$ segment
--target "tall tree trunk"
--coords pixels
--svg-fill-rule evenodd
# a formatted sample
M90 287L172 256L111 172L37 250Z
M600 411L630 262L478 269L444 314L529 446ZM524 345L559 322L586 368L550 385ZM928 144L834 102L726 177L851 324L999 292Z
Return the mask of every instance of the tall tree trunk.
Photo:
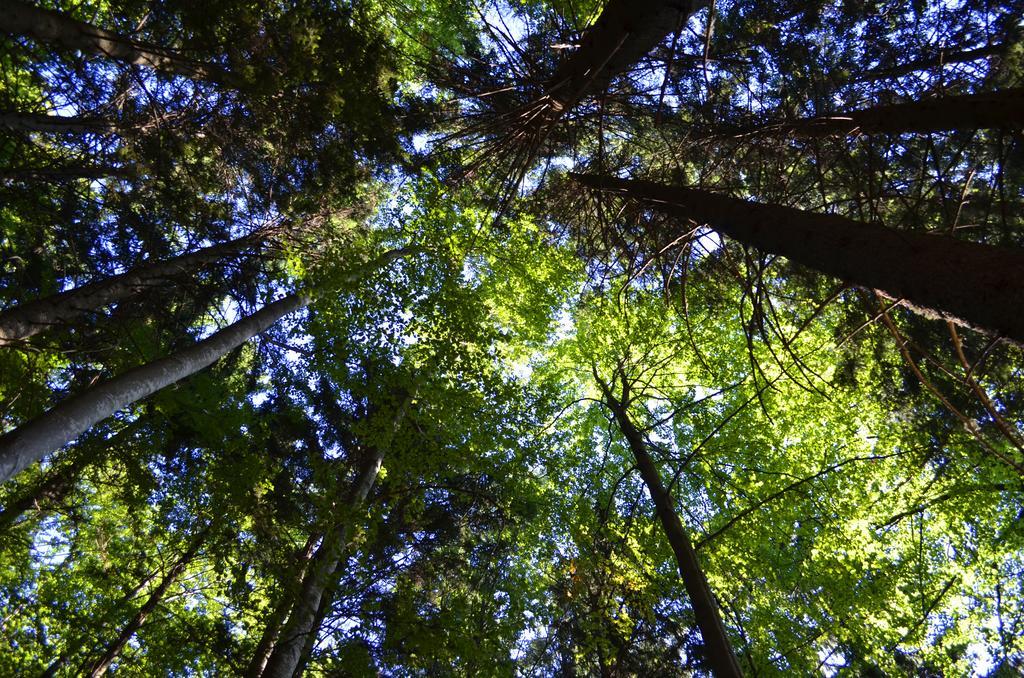
M40 674L40 678L54 678L64 667L68 665L83 648L88 639L81 636L68 644L60 655ZM112 609L119 610L128 605L161 574L158 568L142 579L130 590L123 595ZM87 670L90 661L86 656L86 666L79 667L83 671Z
M0 32L28 37L48 45L69 50L77 50L87 54L97 54L122 62L150 67L154 69L195 79L236 87L240 84L232 74L222 67L215 64L197 62L174 50L135 40L75 19L63 13L38 7L16 0L0 0Z
M706 0L609 0L595 23L584 32L577 50L557 67L546 88L546 93L558 115L574 106L587 95L603 90L615 76L625 71L642 58L692 14L706 4Z
M123 127L120 123L107 118L80 116L67 116L49 115L41 113L26 113L14 111L0 112L0 127L19 131L53 133L90 133L113 132Z
M321 597L311 628L315 631L307 634L302 647L299 661L292 676L299 678L303 675L313 652L317 638L317 632L322 626L332 604L335 590L333 586L329 586ZM337 584L342 561L340 560L331 576L331 584Z
M32 463L73 440L92 425L123 408L205 368L232 350L265 330L284 316L306 305L310 298L302 294L293 294L268 305L259 311L174 354L135 368L68 398L43 414L0 437L0 482L5 482Z
M662 482L660 473L647 451L646 443L630 418L625 404L617 399L607 384L599 381L607 405L612 412L635 458L639 472L652 498L659 521L674 553L680 575L691 601L697 624L703 639L709 664L717 677L737 677L742 675L729 638L720 617L718 607L692 544L674 508L672 499ZM623 401L628 397L624 392Z
M1011 88L991 92L936 98L906 103L884 105L827 116L822 116L744 129L715 137L758 135L809 137L823 137L849 135L919 133L923 134L952 131L968 131L978 129L1024 129L1024 88Z
M992 56L1002 54L1004 50L1004 44L993 44L985 47L961 51L940 50L935 54L910 61L902 64L887 68L878 68L866 71L853 78L851 82L868 82L888 78L894 78L914 72L937 68L946 65L977 61Z
M292 573L292 580L283 584L280 599L272 612L265 625L263 634L252 659L245 673L245 678L260 678L265 668L299 592L317 543L320 539L320 535L315 534L310 536L303 550L299 555L299 563Z
M88 669L89 678L98 678L106 673L110 666L118 657L125 646L146 620L156 609L169 589L197 555L212 527L208 526L196 535L188 548L171 567L148 597L145 603L129 621L102 655L93 662Z
M777 205L752 202L699 190L606 176L573 175L575 179L586 186L640 200L667 214L705 224L723 234L762 251L782 255L798 263L865 288L878 290L893 299L903 299L909 307L929 318L942 318L998 334L1024 346L1024 249L978 244L938 235L899 231L834 215L825 215Z
M375 482L382 464L384 446L369 447L359 472L349 493L346 519L325 535L314 556L288 620L260 678L293 678L299 675L299 667L304 661L304 650L309 644L309 636L317 634L319 627L316 621L321 618L321 603L333 581L346 546L351 528L351 518L364 502Z
M128 299L175 276L185 274L192 275L205 265L239 253L261 242L266 232L258 231L252 234L163 261L149 261L121 274L40 299L24 303L0 313L0 346L21 342L54 326L68 325L110 304Z

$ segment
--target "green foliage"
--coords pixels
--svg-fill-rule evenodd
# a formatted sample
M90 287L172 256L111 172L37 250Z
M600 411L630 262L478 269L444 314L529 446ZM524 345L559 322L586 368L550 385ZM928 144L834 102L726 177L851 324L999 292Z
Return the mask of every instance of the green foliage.
M655 179L989 244L1020 247L1022 235L1020 134L989 130L803 140L735 129L887 103L1020 85L1020 30L1010 8L959 3L719 3L701 10L602 91L588 93L539 137L523 138L552 75L603 9L595 2L258 3L170 1L46 5L231 74L230 83L191 79L5 35L0 52L0 113L45 113L108 121L108 129L45 132L6 122L0 138L0 309L9 309L160 260L259 231L252 249L147 283L127 297L0 350L0 433L9 431L107 379L190 345L288 293L302 291L312 302L199 373L128 407L0 487L0 675L82 675L126 632L110 666L114 675L241 675L285 621L332 542L343 555L324 577L321 614L305 664L308 675L709 675L708 659L676 561L603 387L615 389L642 436L701 563L744 671L752 675L1015 675L1024 664L1024 536L1021 525L1024 396L1019 347L918 315L887 300L619 198L586 196L559 168ZM883 74L944 47L972 48L1005 44L1001 57ZM364 502L352 498L376 454L383 461Z

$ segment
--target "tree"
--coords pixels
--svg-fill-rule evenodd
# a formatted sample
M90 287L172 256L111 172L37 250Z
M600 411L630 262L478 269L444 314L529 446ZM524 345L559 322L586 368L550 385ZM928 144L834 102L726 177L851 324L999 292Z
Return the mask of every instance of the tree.
M1003 674L1024 662L1022 495L1024 393L1015 320L1024 192L1013 99L1024 85L1018 8L965 2L797 3L573 2L303 2L269 6L244 1L6 5L0 34L0 327L17 326L0 356L0 448L19 472L0 485L0 674L9 675L520 675L965 675L985 666ZM79 426L47 425L71 409Z
M90 283L56 295L26 303L0 313L0 346L20 342L48 328L72 325L79 318L141 293L154 286L164 284L172 277L193 276L202 267L242 253L264 241L269 234L264 230L178 256L170 260L147 263L121 274L103 280Z
M633 66L667 35L680 29L690 15L703 7L703 2L679 2L660 0L652 0L639 3L608 2L594 23L587 28L570 57L561 62L551 77L545 92L556 117L570 109L586 96L600 92L609 85L612 78Z
M148 364L140 366L106 382L101 383L71 398L32 421L4 435L0 442L0 458L3 469L0 480L7 481L47 454L72 441L90 426L125 407L208 366L286 315L306 305L310 298L301 294L292 294L267 305L262 309L184 350Z
M262 671L260 676L285 677L295 675L308 659L309 650L312 646L311 638L318 632L324 616L323 610L330 601L329 586L339 566L352 529L343 521L330 528L313 554L287 618ZM352 484L342 502L346 513L354 513L358 511L372 489L383 462L384 446L374 445L366 449ZM399 428L407 404L403 404L395 415L394 428Z
M1019 304L1024 282L1015 279L1024 268L1024 253L1018 250L958 241L944 237L900 232L877 225L864 224L836 215L818 215L778 205L755 203L699 190L605 177L577 176L581 183L601 190L617 192L650 203L680 219L709 224L716 230L767 252L786 256L797 262L870 289L877 289L929 317L944 317L1018 341L1024 341L1024 326L1018 327L1013 309Z
M172 564L149 595L145 602L110 643L103 652L87 669L89 676L95 678L106 674L112 663L116 661L126 645L162 601L168 590L197 556L209 533L210 526L198 532L188 547Z
M55 11L37 7L17 0L5 0L2 7L5 18L1 29L6 33L25 36L66 49L99 55L133 64L141 65L201 80L208 80L230 86L239 81L217 64L197 62L173 50L138 41L91 25Z
M1024 90L1018 89L1002 90L880 106L749 129L735 131L736 135L762 134L769 133L783 136L816 137L864 134L889 134L928 133L980 129L1015 129L1024 124L1020 122L1024 108Z
M611 385L595 375L605 399L605 403L611 411L636 460L637 467L652 498L666 537L672 547L679 570L691 599L704 642L709 662L716 676L742 676L729 638L721 620L716 602L702 570L695 550L673 507L672 500L661 479L660 474L647 452L643 437L630 418L627 409L630 397L629 386L624 375L617 375ZM621 401L611 390L620 378L622 382Z

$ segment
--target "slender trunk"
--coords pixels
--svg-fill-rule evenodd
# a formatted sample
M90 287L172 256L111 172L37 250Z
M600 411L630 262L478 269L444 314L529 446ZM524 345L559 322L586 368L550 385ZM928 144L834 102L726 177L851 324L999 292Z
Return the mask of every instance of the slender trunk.
M304 651L309 642L309 636L315 636L319 629L316 623L321 611L321 603L333 580L346 546L351 526L351 520L347 519L326 534L311 563L290 616L267 662L261 678L293 678L299 675L299 665L304 662ZM352 516L364 502L375 482L382 464L384 447L370 447L352 487L347 502L347 516Z
M54 678L62 668L68 665L84 646L87 639L80 636L78 639L69 644L61 654L40 674L40 678ZM147 587L155 580L160 573L159 570L155 570L140 581L130 590L123 595L112 609L119 610L128 605ZM79 667L84 671L87 667Z
M888 78L896 78L917 71L927 70L952 64L973 62L1000 54L1004 51L1004 44L993 44L985 47L962 51L952 51L940 50L934 55L917 59L889 68L878 68L867 71L852 79L852 82L868 82Z
M63 13L38 7L16 0L0 0L0 32L25 36L54 47L80 51L86 54L97 54L115 60L148 67L170 73L230 86L238 86L238 82L229 71L218 65L198 62L188 58L176 51L123 36L75 19Z
M306 305L310 299L302 294L293 294L268 305L259 311L174 354L135 368L68 398L43 414L0 437L0 482L4 482L47 454L70 442L92 425L123 408L207 367L232 350L265 330L284 316Z
M339 560L330 576L330 585L326 589L321 597L311 629L320 629L331 607L335 593L342 561ZM314 632L306 635L299 661L293 673L294 678L300 678L303 674L310 659L317 639L317 634ZM411 394L405 393L402 403L392 423L392 435L397 431L404 417L411 398ZM367 369L368 378L373 379L373 370Z
M245 678L260 678L265 668L295 600L296 595L300 589L310 561L314 554L316 544L319 540L319 535L311 535L299 557L299 562L293 573L292 580L288 582L282 587L281 597L267 621L262 635L253 657L245 673Z
M184 274L192 275L205 265L239 253L262 241L265 234L258 232L163 261L148 261L124 273L91 283L57 294L22 304L0 313L0 346L17 343L55 326L68 325L110 304L128 299L172 277Z
M302 648L299 661L293 673L294 678L300 678L304 672L313 652L317 637L316 631L306 635ZM321 628L333 601L334 587L328 587L322 596L311 628L317 631ZM338 580L338 571L342 562L340 560L331 577L331 582L335 584Z
M828 116L822 116L740 130L724 136L766 135L808 137L879 134L928 133L982 129L1024 129L1024 88L1011 88L990 92L936 98L906 103L884 105Z
M706 4L705 0L609 0L596 21L584 34L577 49L559 65L545 88L555 119L588 95L603 90L615 76L627 70L648 53L690 15Z
M704 574L695 550L674 508L672 499L662 482L659 471L648 454L646 444L630 418L623 403L617 400L605 384L601 383L607 405L612 412L634 456L640 473L654 503L657 515L673 551L681 577L691 601L697 624L703 639L709 664L717 677L737 677L742 675L729 638L721 619L716 601Z
M841 216L819 214L788 207L747 201L699 190L606 176L572 175L583 185L640 200L667 214L702 223L731 238L762 251L782 255L798 263L865 288L878 290L891 298L903 300L912 309L930 318L942 318L1003 336L1021 345L1024 340L1024 249L993 246L958 240L945 236L899 231L879 225L858 222Z
M146 620L156 609L169 589L195 557L209 533L211 528L207 527L194 538L187 551L181 555L168 571L140 609L129 621L102 655L92 663L88 671L89 678L98 678L106 673L110 666L118 657L125 646Z
M19 131L53 133L97 133L118 131L122 125L111 119L97 117L48 115L40 113L27 113L12 111L0 112L0 127Z

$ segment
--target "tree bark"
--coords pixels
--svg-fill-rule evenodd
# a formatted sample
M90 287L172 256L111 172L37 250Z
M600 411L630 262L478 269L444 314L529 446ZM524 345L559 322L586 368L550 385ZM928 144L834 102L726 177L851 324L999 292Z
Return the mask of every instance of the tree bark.
M936 98L913 102L878 106L829 116L822 116L744 129L715 137L759 135L791 136L812 138L849 135L930 133L984 129L1024 129L1024 88L1011 88L991 92Z
M694 548L674 508L672 499L662 482L659 471L647 451L646 443L630 418L625 405L616 398L606 384L599 382L604 395L606 404L612 412L635 458L639 472L652 498L659 521L674 553L680 575L691 601L697 624L703 639L709 664L717 678L742 676L730 639L720 618L717 603L707 581Z
M265 233L259 231L233 240L218 244L164 261L149 261L121 274L40 299L24 303L0 313L0 346L22 342L32 336L55 326L68 325L110 304L126 300L172 277L184 274L192 275L205 265L244 251L263 240Z
M832 215L818 214L784 206L748 201L699 190L606 176L572 175L577 181L592 188L615 193L650 204L653 208L681 219L704 223L720 233L765 252L782 255L802 265L868 289L877 290L929 318L942 318L1002 336L1024 346L1024 249L993 246L963 241L945 236L902 231Z
M265 330L284 316L306 305L310 298L302 294L293 294L268 305L259 311L174 354L137 367L68 398L43 414L0 437L0 482L6 481L43 456L70 442L95 423L125 407L207 367L232 350Z
M272 653L295 600L295 596L300 589L311 559L320 536L315 534L310 536L304 548L299 556L299 563L294 572L292 581L286 582L283 588L281 597L271 614L264 628L263 634L252 659L245 673L245 678L260 678Z
M628 69L648 53L683 21L705 4L705 0L610 0L604 7L596 22L586 30L577 49L559 65L547 85L545 93L550 100L554 120L589 94L603 90L615 76Z
M351 528L351 520L347 519L325 535L313 558L289 618L260 678L294 678L299 675L299 667L304 661L304 649L310 645L309 636L318 633L321 604L334 578L346 546ZM364 502L375 482L382 464L384 448L380 446L368 448L366 456L350 491L347 502L348 516L352 516Z
M97 54L115 60L148 67L165 72L234 87L240 86L237 79L228 71L221 66L195 61L174 50L135 40L75 19L63 13L38 7L16 0L0 0L0 32L25 36L57 48L80 51L86 54Z
M159 605L169 589L195 557L212 528L206 527L195 537L187 550L181 555L164 576L139 610L129 621L102 655L94 661L88 669L89 678L98 678L106 673L110 666L119 656L128 642Z
M86 638L80 637L67 645L63 652L40 674L40 678L55 678L60 670L69 664L87 642ZM157 568L137 583L133 588L120 597L113 609L118 610L128 605L147 587L156 579L160 572ZM88 670L89 660L86 656L85 666L80 666L81 671Z
M107 118L80 116L67 116L49 115L41 113L25 113L14 111L0 112L0 127L19 131L53 133L94 133L113 132L125 127L117 122Z

